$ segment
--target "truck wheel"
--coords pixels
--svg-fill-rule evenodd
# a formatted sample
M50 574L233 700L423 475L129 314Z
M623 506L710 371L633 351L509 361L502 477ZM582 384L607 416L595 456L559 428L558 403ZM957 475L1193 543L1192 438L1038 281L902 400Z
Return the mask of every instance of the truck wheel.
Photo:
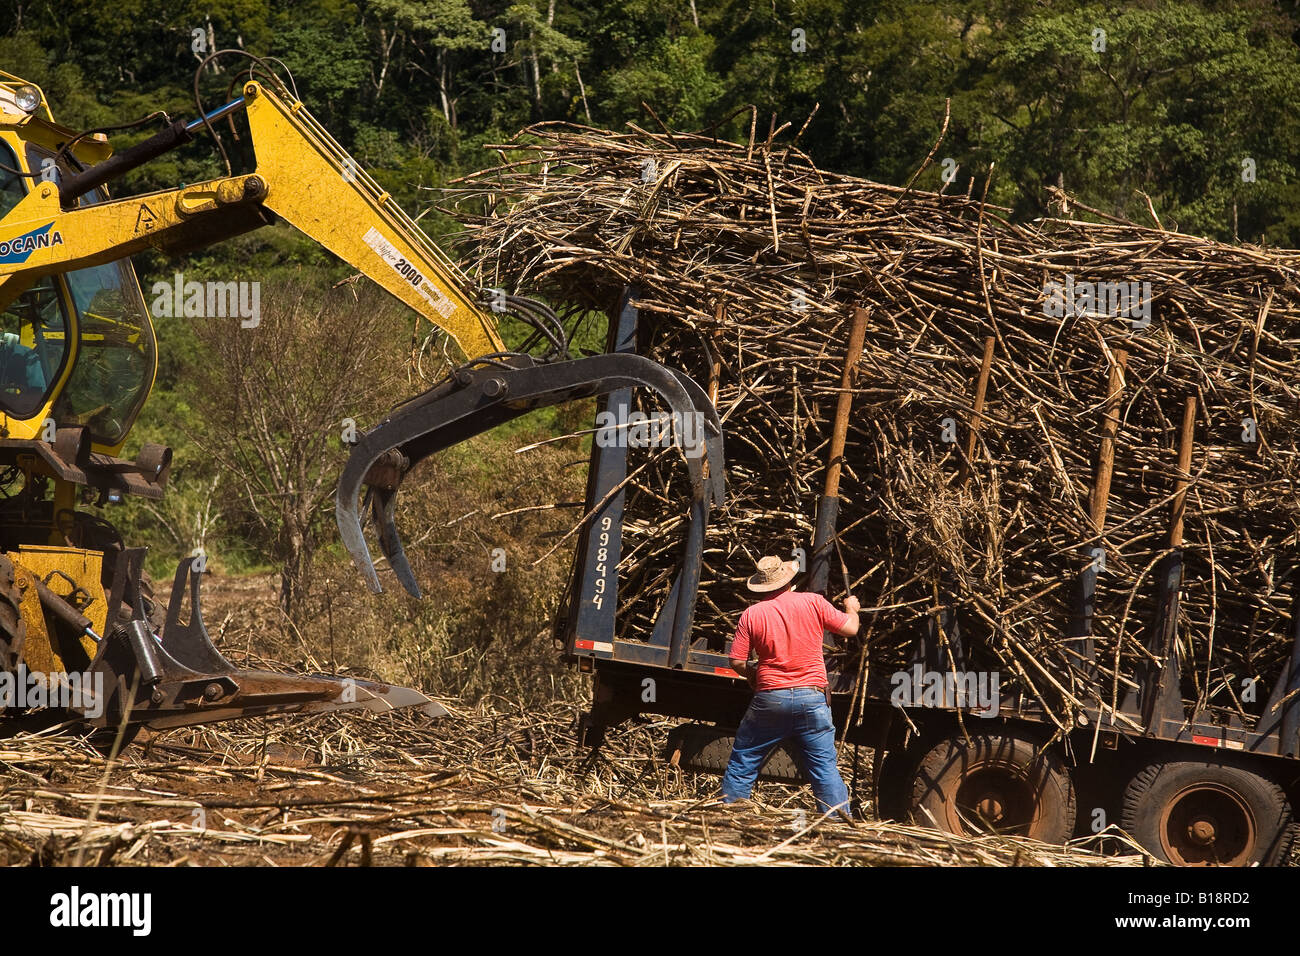
M922 756L912 776L909 794L909 817L914 824L935 827L956 834L991 832L1023 836L1051 843L1063 843L1073 835L1076 815L1075 789L1069 772L1052 750L1041 752L1035 740L1009 732L1001 734L972 734L969 740L960 736L948 737Z
M878 819L894 821L905 821L909 819L910 811L908 804L911 789L906 786L909 780L908 772L910 768L909 758L905 750L890 750L882 758L874 773L875 791L875 814Z
M1282 788L1265 777L1214 756L1204 760L1156 762L1144 768L1130 782L1125 792L1121 826L1152 854L1169 863L1186 866L1223 866L1276 865L1286 859L1295 837L1292 808Z
M0 554L0 671L12 672L18 668L26 635L26 625L21 613L20 606L21 595L17 587L14 565L7 556Z
M725 774L735 740L735 732L728 729L704 725L684 724L675 728L669 735L668 750L673 763L689 771L721 775ZM759 779L792 784L808 783L788 743L783 743L771 752L759 773Z

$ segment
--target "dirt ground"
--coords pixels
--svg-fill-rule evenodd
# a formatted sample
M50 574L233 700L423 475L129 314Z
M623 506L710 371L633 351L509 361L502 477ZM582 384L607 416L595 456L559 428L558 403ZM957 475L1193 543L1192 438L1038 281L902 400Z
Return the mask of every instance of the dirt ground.
M55 732L0 738L0 863L12 865L276 866L498 864L521 865L953 865L1141 866L1150 859L1104 835L1065 849L1007 837L964 838L867 819L850 824L819 818L808 789L761 783L754 803L740 809L724 808L713 798L718 780L684 772L663 757L670 720L625 725L612 732L599 754L578 749L575 731L580 705L560 702L532 710L498 699L470 708L446 699L450 715L436 720L411 711L251 719L140 736L119 756L110 760L73 735ZM258 609L274 599L274 580L258 576L204 588L208 628L236 663ZM1126 852L1100 855L1104 845Z
M572 712L559 705L546 713L457 712L436 721L416 715L326 715L295 720L245 720L203 730L174 731L140 740L113 763L66 736L12 738L0 745L0 860L8 865L398 865L485 864L547 865L836 864L1142 865L1141 855L1100 856L1082 847L1064 849L1006 837L958 838L933 831L871 821L850 824L819 819L805 790L766 784L751 807L724 809L709 797L716 780L684 774L657 755L666 725L638 725L614 733L602 755L583 755L572 745Z

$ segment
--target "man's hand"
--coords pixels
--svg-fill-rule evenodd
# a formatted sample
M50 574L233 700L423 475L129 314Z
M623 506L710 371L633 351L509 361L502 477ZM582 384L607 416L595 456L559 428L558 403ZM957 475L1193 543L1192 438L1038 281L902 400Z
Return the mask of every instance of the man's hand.
M746 661L731 659L729 662L733 670L740 675L745 678L751 689L756 689L757 669L756 665Z
M835 633L843 637L850 637L857 634L860 626L858 615L860 608L860 603L856 597L850 595L845 598L843 606L848 619L842 627L835 629Z

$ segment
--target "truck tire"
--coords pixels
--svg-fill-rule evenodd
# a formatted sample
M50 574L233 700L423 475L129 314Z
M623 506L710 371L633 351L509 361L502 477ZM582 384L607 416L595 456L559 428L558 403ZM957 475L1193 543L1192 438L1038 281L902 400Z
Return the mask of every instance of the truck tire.
M734 731L710 726L686 724L673 729L669 736L668 749L674 763L687 770L720 775L725 774L735 739ZM794 784L808 783L787 743L783 743L770 753L759 775L759 779Z
M922 755L904 792L908 798L908 818L917 825L935 827L956 834L991 832L1023 836L1051 843L1065 843L1073 834L1076 816L1075 788L1069 771L1052 749L1041 752L1038 742L1011 731L995 734L947 737Z
M907 822L910 818L909 798L910 794L910 756L906 750L890 750L881 759L874 776L876 804L874 808L876 818L883 820Z
M1285 792L1276 783L1223 755L1209 755L1205 759L1169 761L1150 764L1136 774L1126 788L1121 819L1122 828L1153 855L1166 862L1186 866L1274 866L1286 861L1296 836L1293 811Z
M26 636L26 623L21 614L20 605L21 596L18 590L14 565L6 555L0 554L0 671L11 672L17 670Z

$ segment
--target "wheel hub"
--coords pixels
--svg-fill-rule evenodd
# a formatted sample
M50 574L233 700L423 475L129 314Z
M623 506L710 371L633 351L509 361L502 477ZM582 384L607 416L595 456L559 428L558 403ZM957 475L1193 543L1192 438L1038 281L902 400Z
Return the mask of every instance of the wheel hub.
M976 803L976 808L982 820L995 824L1000 823L1005 814L1005 807L1004 802L1000 794L990 792L982 796Z
M1009 834L1026 833L1035 819L1037 800L1031 783L1012 766L1002 763L990 762L972 768L959 786L951 805L953 813L953 832L990 831Z
M1236 790L1218 783L1199 783L1185 788L1172 796L1160 810L1160 836L1162 847L1172 863L1190 866L1240 866L1250 860L1256 848L1258 833L1254 816L1247 802Z
M1208 846L1214 843L1217 830L1218 829L1212 818L1201 817L1192 821L1188 826L1187 833L1189 840L1200 846Z

